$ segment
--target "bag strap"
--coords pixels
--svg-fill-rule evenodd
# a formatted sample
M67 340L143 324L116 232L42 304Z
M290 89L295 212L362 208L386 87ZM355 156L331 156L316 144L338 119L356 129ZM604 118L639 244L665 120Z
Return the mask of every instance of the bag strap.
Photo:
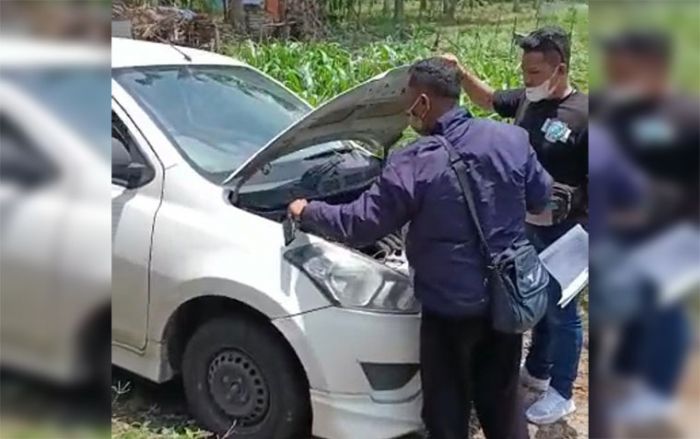
M439 140L448 153L449 161L450 166L456 174L462 194L466 202L465 204L468 214L474 223L479 238L481 251L489 266L492 261L492 257L491 252L480 222L476 208L473 192L469 183L468 176L469 169L468 165L445 137L440 135L434 136Z

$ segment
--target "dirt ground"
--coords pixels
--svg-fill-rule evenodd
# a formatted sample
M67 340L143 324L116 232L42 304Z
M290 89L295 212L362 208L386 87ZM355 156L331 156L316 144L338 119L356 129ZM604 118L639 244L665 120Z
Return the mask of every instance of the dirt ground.
M116 369L113 376L112 427L112 439L193 438L212 438L211 434L199 429L191 418L187 415L182 388L178 382L156 385L137 378L130 374ZM578 377L575 383L574 396L577 410L565 419L552 425L540 427L529 425L530 437L534 439L588 439L588 340L586 336L584 343ZM484 439L483 433L476 431L473 437L477 439ZM536 395L525 395L527 399L534 400ZM414 435L402 439L417 438ZM525 350L530 342L526 341Z

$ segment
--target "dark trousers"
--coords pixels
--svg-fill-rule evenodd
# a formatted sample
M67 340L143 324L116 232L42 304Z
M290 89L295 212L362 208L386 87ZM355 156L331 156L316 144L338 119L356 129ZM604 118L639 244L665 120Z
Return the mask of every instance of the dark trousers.
M469 421L473 402L480 423L487 439L520 439L529 437L519 390L519 371L523 336L500 333L493 330L487 318L447 318L423 310L420 343L421 376L423 389L423 419L431 439L469 439Z

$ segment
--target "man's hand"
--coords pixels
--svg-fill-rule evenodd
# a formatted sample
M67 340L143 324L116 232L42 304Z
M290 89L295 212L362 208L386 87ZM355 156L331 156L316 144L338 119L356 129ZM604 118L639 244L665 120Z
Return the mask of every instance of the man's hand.
M464 74L465 70L464 66L460 63L459 59L453 54L449 53L445 53L440 55L440 57L456 68L460 71L460 73Z
M288 207L288 212L293 218L298 220L301 216L303 211L308 204L308 201L305 199L298 199L290 203Z
M478 78L464 66L454 54L449 53L445 53L438 56L458 69L461 77L461 86L472 102L487 111L493 111L493 99L494 91L485 83Z

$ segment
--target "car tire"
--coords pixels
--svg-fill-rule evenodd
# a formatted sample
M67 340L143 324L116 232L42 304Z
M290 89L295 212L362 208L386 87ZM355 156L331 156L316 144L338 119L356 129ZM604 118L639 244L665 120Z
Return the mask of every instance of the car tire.
M260 439L297 439L310 437L311 414L309 388L300 366L290 349L269 323L244 316L234 316L226 318L219 318L206 322L198 328L187 343L183 358L182 371L185 394L190 411L204 428L226 437Z

